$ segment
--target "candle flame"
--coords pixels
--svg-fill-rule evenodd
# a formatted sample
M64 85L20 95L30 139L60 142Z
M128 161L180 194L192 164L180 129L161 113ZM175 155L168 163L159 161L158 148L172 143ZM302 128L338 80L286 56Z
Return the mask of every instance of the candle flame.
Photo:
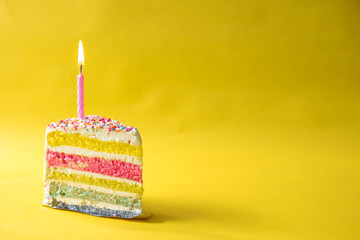
M83 45L81 39L79 43L78 54L78 65L84 65L84 58Z

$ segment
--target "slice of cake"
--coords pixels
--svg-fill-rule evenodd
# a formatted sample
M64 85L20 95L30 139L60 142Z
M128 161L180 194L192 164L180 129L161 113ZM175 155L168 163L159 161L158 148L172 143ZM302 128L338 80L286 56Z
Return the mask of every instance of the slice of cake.
M83 118L70 118L49 124L46 130L44 172L44 199L42 203L50 207L76 211L98 216L129 218L139 216L142 212L142 195L143 191L142 180L142 144L140 135L137 128L130 127L116 121L95 115L90 115Z

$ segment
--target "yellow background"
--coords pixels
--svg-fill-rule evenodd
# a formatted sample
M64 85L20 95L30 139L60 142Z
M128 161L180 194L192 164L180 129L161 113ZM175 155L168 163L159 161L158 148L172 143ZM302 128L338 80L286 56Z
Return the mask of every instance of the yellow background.
M360 70L360 2L355 0L291 1L189 0L173 1L20 1L0 1L0 239L64 239L69 236L80 239L236 239L359 239L360 189L360 126ZM77 213L41 207L44 135L47 124L62 118L76 116L77 47L80 39L84 42L85 60L85 114L96 114L116 119L139 128L143 139L144 155L144 209L155 215L150 221L139 221L99 218Z

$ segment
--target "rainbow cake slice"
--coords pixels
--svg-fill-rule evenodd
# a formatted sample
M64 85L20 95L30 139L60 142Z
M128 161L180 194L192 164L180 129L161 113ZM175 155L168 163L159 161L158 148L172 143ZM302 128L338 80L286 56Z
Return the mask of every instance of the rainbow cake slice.
M137 128L129 127L114 120L90 114L83 119L73 118L61 120L50 124L46 130L44 172L44 195L43 204L54 208L71 210L98 216L129 218L139 216L142 212L142 195L143 191L142 180L142 144L140 135Z

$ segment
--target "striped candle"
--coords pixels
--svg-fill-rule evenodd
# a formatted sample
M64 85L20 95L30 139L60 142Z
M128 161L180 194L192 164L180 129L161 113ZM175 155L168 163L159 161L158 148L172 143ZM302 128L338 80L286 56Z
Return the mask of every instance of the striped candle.
M78 118L83 119L84 117L84 77L82 74L82 72L81 71L77 77L77 114Z
M84 64L84 55L82 42L81 39L79 43L78 56L78 65L80 65L80 72L78 76L77 77L77 114L78 118L83 119L84 117L84 77L82 74L82 68Z

